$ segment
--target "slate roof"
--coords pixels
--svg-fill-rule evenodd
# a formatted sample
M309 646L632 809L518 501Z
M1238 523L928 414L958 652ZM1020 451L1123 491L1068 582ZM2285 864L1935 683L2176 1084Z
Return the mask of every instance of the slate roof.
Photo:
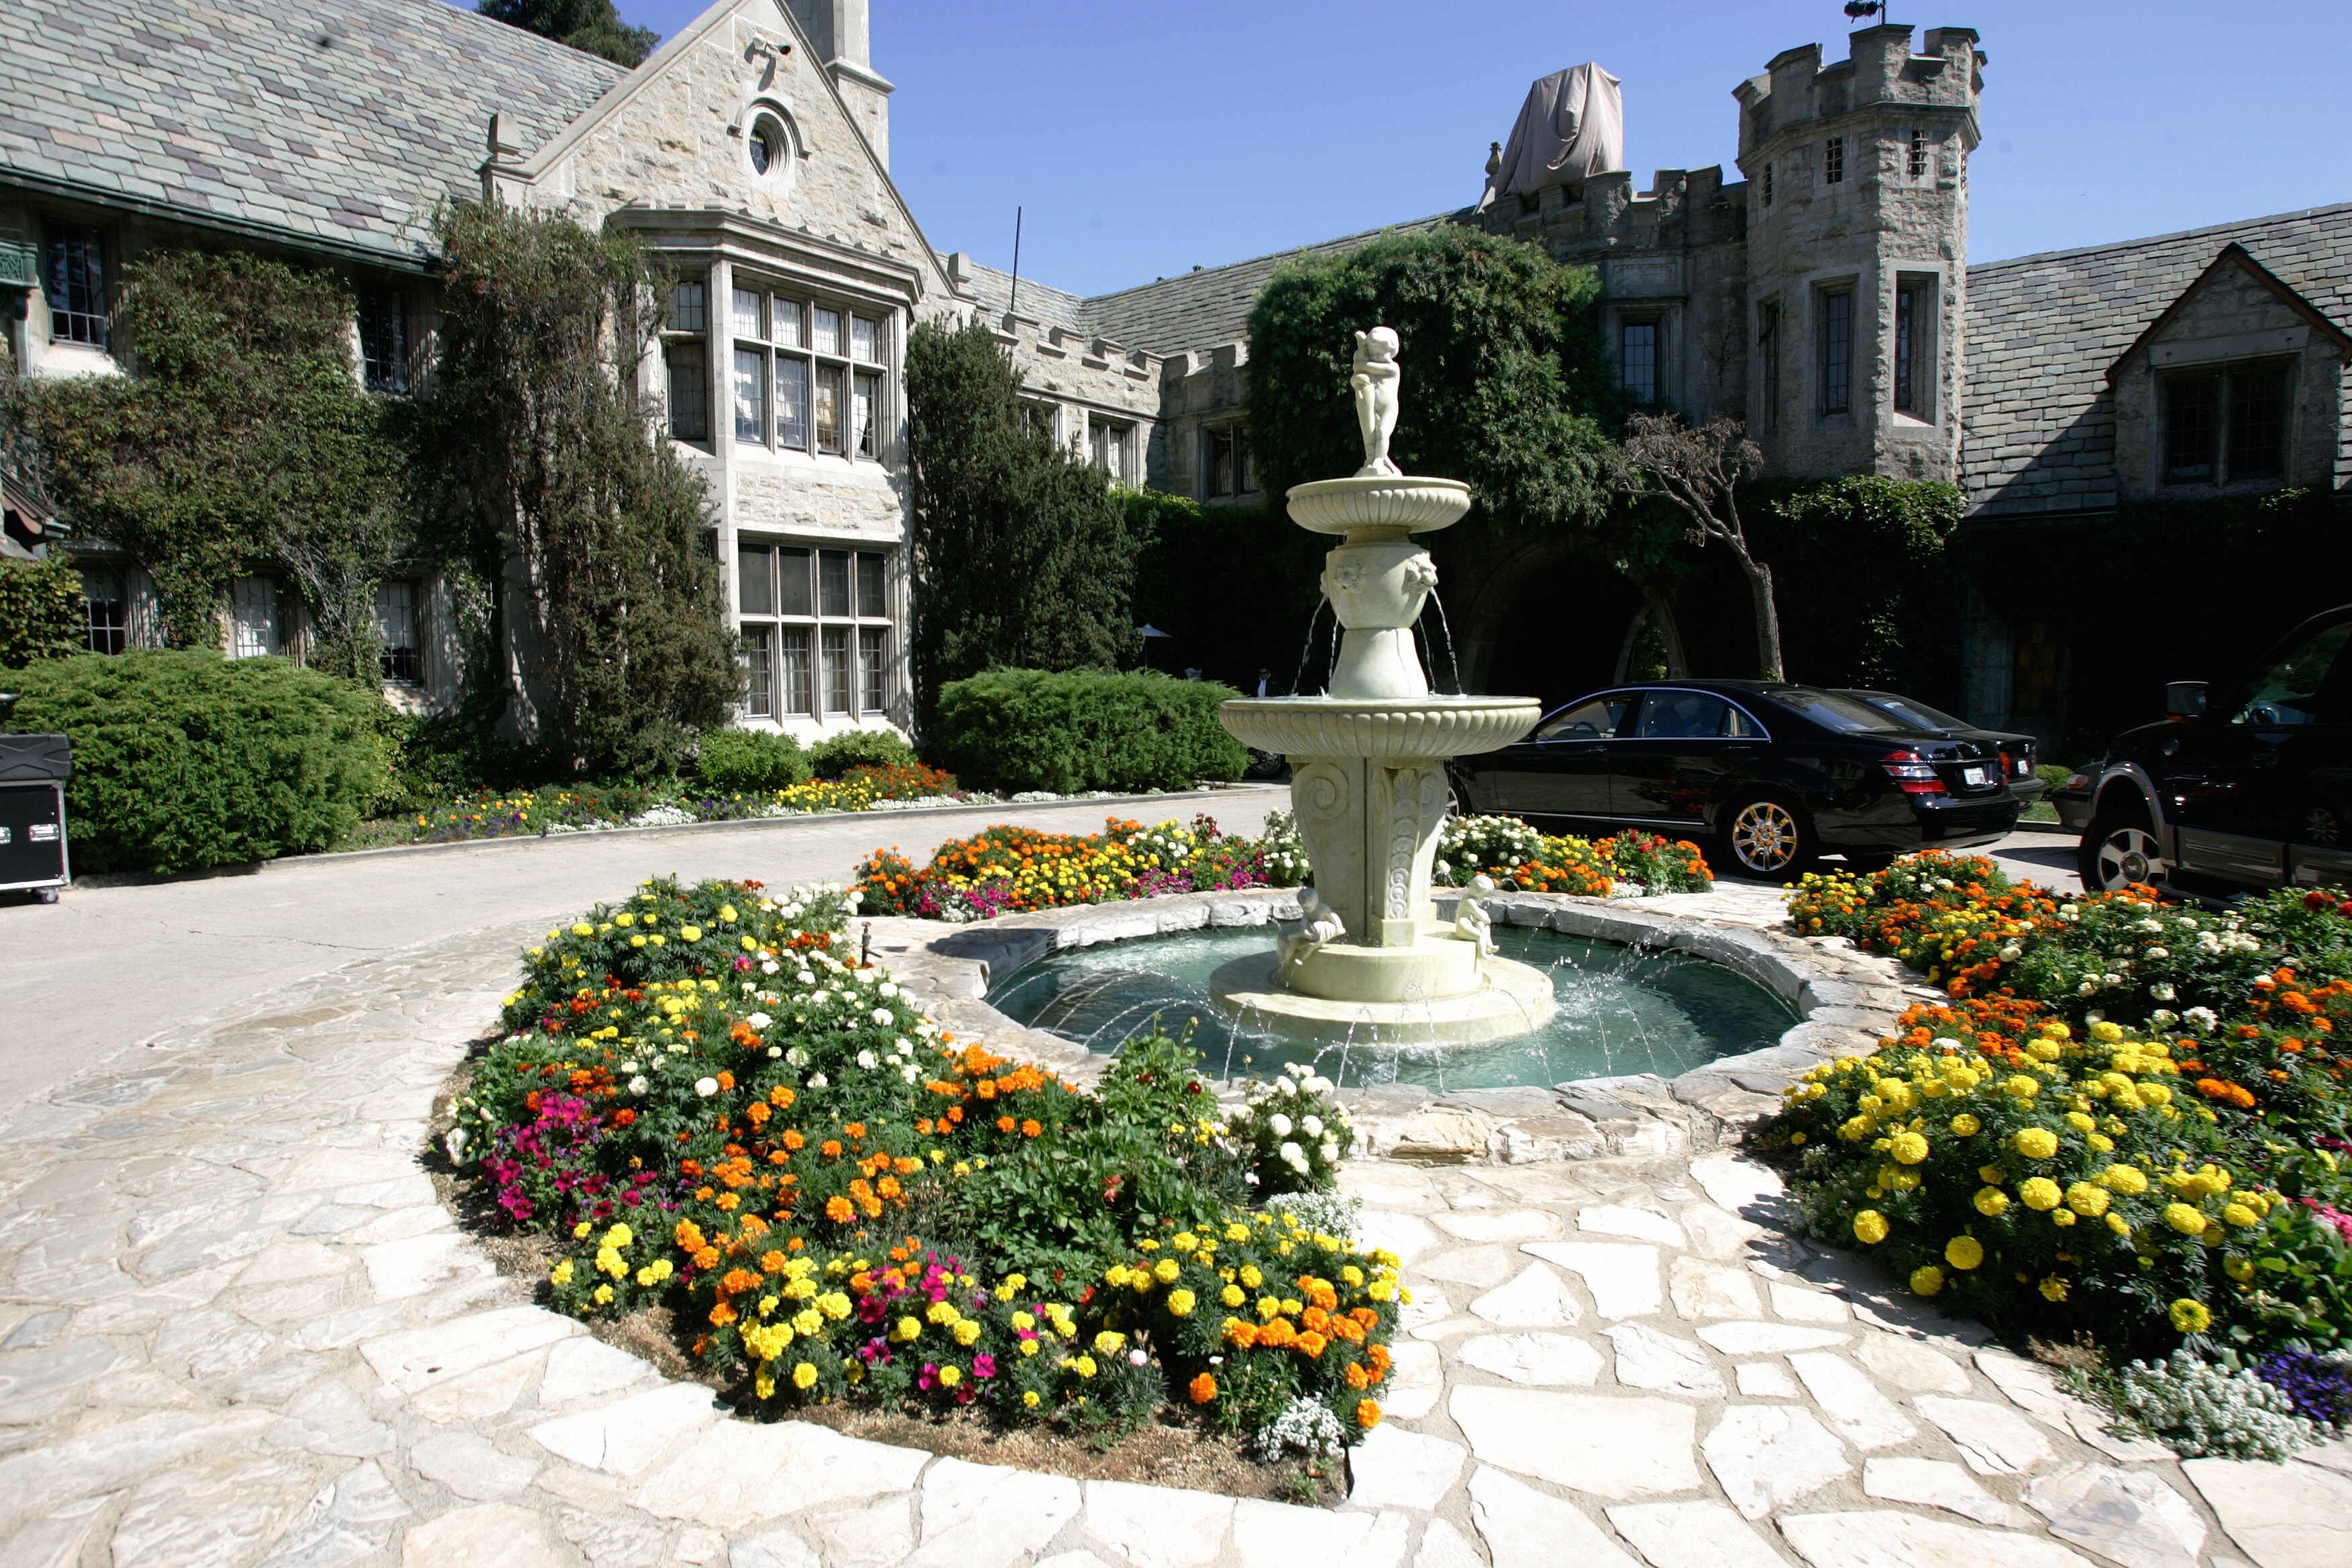
M1969 510L1982 516L2015 515L2112 506L2117 499L2113 401L2105 379L2106 370L2233 240L2334 321L2352 328L2352 202L2116 244L2023 257L1969 268L1968 373L1961 468ZM2338 453L2352 450L2352 401L2347 401Z
M1083 300L1087 331L1123 345L1161 355L1236 342L1246 337L1246 320L1256 295L1280 263L1297 255L1322 255L1353 249L1384 234L1427 230L1454 219L1451 212L1370 230L1308 246L1189 273Z
M0 177L114 201L128 200L292 239L413 259L426 254L425 222L445 195L477 193L489 113L500 110L505 142L528 151L544 142L627 74L620 66L435 0L4 0L0 17Z
M1051 328L1055 326L1073 332L1088 332L1081 297L1025 276L1019 280L1018 303L1021 314ZM967 278L980 302L982 317L1000 321L1012 298L1012 276L1007 272L972 262Z

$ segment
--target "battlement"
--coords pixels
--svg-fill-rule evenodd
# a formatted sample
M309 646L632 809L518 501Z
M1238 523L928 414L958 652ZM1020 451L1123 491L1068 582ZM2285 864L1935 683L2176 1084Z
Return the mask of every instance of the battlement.
M1873 108L1898 106L1907 112L1940 109L1972 116L1982 87L1980 71L1987 59L1977 48L1978 33L1963 26L1931 28L1924 36L1921 53L1911 52L1912 27L1887 24L1850 34L1848 59L1824 64L1821 44L1808 44L1784 51L1769 61L1766 71L1733 89L1740 103L1740 163L1769 142L1819 121Z
M1696 170L1655 170L1649 190L1637 192L1631 171L1614 171L1593 175L1580 185L1552 185L1530 195L1499 197L1475 216L1485 230L1541 244L1559 259L1574 261L1602 252L1628 248L1678 248L1736 242L1744 237L1746 224L1745 182L1726 184L1720 165Z

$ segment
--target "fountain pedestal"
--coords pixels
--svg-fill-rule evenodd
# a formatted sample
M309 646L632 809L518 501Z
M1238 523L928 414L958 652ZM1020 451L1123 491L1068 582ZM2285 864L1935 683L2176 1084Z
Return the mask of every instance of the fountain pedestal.
M1244 744L1289 757L1294 809L1313 869L1314 902L1305 931L1286 939L1280 952L1231 962L1212 976L1212 993L1222 1006L1293 1035L1460 1044L1527 1033L1555 1011L1552 984L1545 973L1493 954L1478 939L1438 920L1429 891L1436 840L1452 799L1445 762L1509 745L1530 728L1541 711L1535 699L1432 695L1412 633L1437 576L1433 560L1410 535L1451 525L1469 509L1471 494L1460 482L1396 474L1368 421L1366 469L1355 477L1296 486L1286 495L1291 518L1307 530L1343 537L1328 557L1321 585L1345 631L1327 696L1235 700L1221 705L1221 722ZM1386 387L1392 426L1394 334L1389 334ZM1359 416L1366 400L1359 353Z

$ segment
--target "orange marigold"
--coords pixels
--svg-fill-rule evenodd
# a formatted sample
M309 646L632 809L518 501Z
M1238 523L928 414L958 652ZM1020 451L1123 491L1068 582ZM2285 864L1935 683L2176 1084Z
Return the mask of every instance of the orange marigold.
M1215 1398L1218 1389L1214 1378L1207 1373L1202 1373L1192 1379L1188 1386L1188 1394L1191 1400L1195 1405L1208 1404Z
M1359 1426L1368 1431L1378 1426L1381 1418L1381 1406L1373 1400L1368 1398L1360 1401L1356 1407L1355 1414Z
M824 1212L827 1218L837 1224L847 1222L853 1218L856 1211L850 1200L845 1196L837 1194L828 1198L824 1206Z

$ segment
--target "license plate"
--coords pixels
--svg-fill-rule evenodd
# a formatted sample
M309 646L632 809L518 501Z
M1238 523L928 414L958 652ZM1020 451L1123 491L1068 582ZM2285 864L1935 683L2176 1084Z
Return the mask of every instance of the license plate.
M1964 782L1968 786L1981 787L1990 784L1988 770L1981 766L1968 766L1962 770Z

